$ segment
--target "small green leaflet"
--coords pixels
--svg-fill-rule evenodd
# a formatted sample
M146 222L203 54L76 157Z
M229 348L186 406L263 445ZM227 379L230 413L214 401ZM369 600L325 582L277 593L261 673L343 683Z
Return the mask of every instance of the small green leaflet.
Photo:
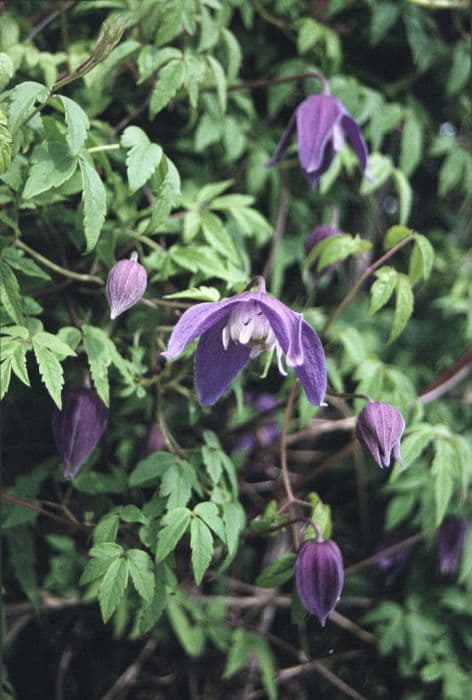
M0 295L4 308L13 321L22 326L24 321L19 286L17 279L10 267L2 261L0 261Z
M83 109L73 100L67 97L60 95L56 95L61 101L64 108L65 116L67 127L66 140L69 146L71 154L76 156L84 144L87 138L87 133L90 127L89 119Z
M139 594L147 603L151 603L154 597L155 577L154 565L150 557L145 551L138 549L129 549L127 553L129 572L134 585Z
M416 284L419 280L427 280L431 273L434 261L434 251L433 247L427 238L420 234L415 233L415 241L412 253L410 257L408 274L412 285Z
M201 286L197 287L192 287L184 291L174 293L165 295L164 298L169 299L190 299L198 301L209 301L214 302L220 300L220 292L214 287Z
M106 191L102 181L94 167L88 163L84 157L80 156L79 161L82 178L83 193L82 198L84 209L84 229L86 241L86 248L85 253L89 253L95 246L98 240L105 218L107 209L106 200Z
M398 195L399 199L399 221L400 225L404 225L407 223L411 210L413 195L412 189L410 184L403 172L399 169L393 169L393 177Z
M33 339L33 346L34 352L39 368L41 378L53 400L60 410L62 406L61 397L62 389L64 382L62 366L52 351L34 338Z
M154 118L171 100L174 97L181 86L184 79L184 67L181 60L172 60L161 68L158 75L157 82L152 94L149 109L151 118Z
M49 92L47 87L39 83L31 81L26 81L18 85L11 91L8 116L9 130L13 136L17 130L32 114L35 101L43 102L47 99Z
M69 179L75 172L77 165L77 160L70 151L68 145L59 141L50 141L35 148L33 156L34 163L31 168L22 195L22 200L28 200L51 189L57 188Z
M157 451L140 461L129 477L129 481L130 487L152 485L155 480L162 477L169 467L176 465L177 460L175 456L170 453L163 451Z
M117 607L123 595L127 584L129 571L127 561L121 557L113 561L106 572L101 583L98 596L103 620L106 623L110 619Z
M408 178L413 173L420 161L423 148L423 130L421 124L415 115L413 111L410 111L405 121L402 134L400 154L400 168Z
M390 299L395 289L398 274L396 270L389 266L383 266L375 272L376 280L370 290L371 300L369 313L372 315L381 309Z
M331 264L338 261L343 260L351 255L358 256L371 249L372 245L369 241L362 239L359 235L353 236L349 234L339 234L326 239L316 245L305 260L305 266L309 267L317 260L317 268L320 270Z
M367 195L371 194L381 186L388 178L392 174L394 167L390 157L384 156L379 153L374 153L369 156L368 163L368 170L372 178L370 181L364 178L360 190L361 195Z
M219 102L222 114L225 114L227 103L227 89L225 72L218 60L211 55L208 55L207 58L209 65L214 77Z
M0 110L0 174L6 172L10 165L11 159L11 146L12 138L8 126L7 114Z
M187 529L191 518L191 511L185 507L180 507L169 511L165 516L162 521L164 528L159 532L156 550L156 561L159 562L166 558L170 552L174 550L177 544Z
M203 650L205 642L205 635L203 629L198 625L192 624L187 614L177 600L175 596L169 596L167 600L167 613L169 621L177 637L185 650L190 656L195 657L199 656Z
M256 580L256 585L261 587L272 588L281 585L291 579L294 574L294 568L296 556L294 553L288 553L275 561L260 573Z
M128 180L131 192L134 193L146 183L155 171L159 164L163 154L162 149L159 145L151 142L145 132L137 126L130 126L125 129L121 138L121 145L129 149L126 160Z
M100 397L107 406L109 405L109 393L108 370L111 360L106 337L100 329L84 324L82 328L84 346L88 359L93 382L96 390Z
M194 508L193 513L202 519L205 523L219 538L224 543L226 542L225 529L224 524L218 512L218 508L215 503L208 501L201 502Z
M213 538L209 527L198 517L193 517L191 521L191 536L192 566L195 580L198 586L201 583L203 576L209 565L213 554Z
M403 274L398 274L396 285L396 302L393 323L388 343L393 342L402 332L406 326L413 312L414 298L409 278Z

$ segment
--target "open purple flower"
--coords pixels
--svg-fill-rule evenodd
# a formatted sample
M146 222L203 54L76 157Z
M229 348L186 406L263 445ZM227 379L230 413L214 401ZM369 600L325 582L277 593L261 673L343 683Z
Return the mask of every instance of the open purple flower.
M316 94L308 97L298 106L293 114L272 158L266 166L275 165L280 159L296 130L297 133L298 149L300 164L305 173L310 184L313 189L320 178L329 168L337 151L342 148L347 138L355 152L362 169L366 174L368 151L358 124L349 114L340 100L328 94Z
M356 436L365 449L369 450L378 465L382 468L390 466L392 457L403 466L400 450L400 439L405 427L405 422L400 412L390 404L378 402L369 401L359 413L356 424Z
M465 544L468 527L468 522L466 518L452 515L448 515L443 521L437 532L436 544L440 570L441 574L446 575L452 575L457 572Z
M198 399L201 405L210 405L216 402L247 363L262 352L275 349L280 373L286 375L282 362L283 355L288 367L293 367L305 390L308 400L315 405L320 405L324 397L326 386L326 369L324 351L317 335L301 314L294 312L278 300L265 292L265 280L258 278L259 290L244 292L219 302L201 303L187 310L178 321L170 337L167 350L162 355L167 358L176 358L190 342L200 336L195 358L195 381Z
M55 441L64 469L64 476L68 478L74 478L80 467L96 446L106 428L108 419L108 409L93 389L83 387L64 391L62 397L62 409L54 411L52 424Z
M307 540L301 546L297 554L295 569L296 586L299 598L308 612L317 616L323 628L327 618L334 608L340 596L344 582L344 571L341 551L336 543L332 540L321 541Z

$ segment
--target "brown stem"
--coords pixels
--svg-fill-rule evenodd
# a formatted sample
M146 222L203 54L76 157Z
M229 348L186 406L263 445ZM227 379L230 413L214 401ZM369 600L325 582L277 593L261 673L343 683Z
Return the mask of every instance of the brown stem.
M366 269L353 287L336 308L331 316L327 321L321 331L321 335L324 335L335 320L344 309L353 299L361 289L367 279L382 265L399 250L415 238L413 234L409 234Z
M279 206L276 224L267 261L263 271L263 277L268 278L271 274L277 249L279 243L284 230L287 218L289 197L289 193L285 184L283 182L282 186Z
M401 542L386 548L367 558L350 566L345 569L345 575L348 575L358 571L375 563L380 559L395 553L414 544L435 532L435 528L430 528L407 538Z
M433 382L424 389L418 397L418 400L424 405L432 402L454 387L468 375L472 368L472 348L470 348L455 362L446 370L439 375Z
M292 386L285 410L282 428L280 446L281 469L284 486L289 503L294 500L294 496L290 482L287 460L287 434L295 397L297 391L298 383L295 381Z
M33 502L2 492L0 492L0 497L6 501L16 505L24 507L34 511L49 518L73 528L79 529L88 533L89 531L89 527L81 523L61 517L42 508Z

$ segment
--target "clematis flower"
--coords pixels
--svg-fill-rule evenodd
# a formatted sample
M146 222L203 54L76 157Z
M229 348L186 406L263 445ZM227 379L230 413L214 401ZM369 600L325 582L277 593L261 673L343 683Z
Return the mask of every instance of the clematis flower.
M390 404L378 402L369 401L359 413L356 424L356 435L362 446L370 452L377 463L381 468L390 466L392 455L395 460L403 465L400 450L400 439L405 427L405 422L400 412Z
M367 147L358 124L350 115L340 100L328 94L316 94L308 97L298 106L293 114L272 158L266 165L273 166L278 162L296 130L297 136L299 161L312 188L316 185L319 179L329 168L337 151L341 150L347 138L356 154L362 169L367 176L367 160L368 154Z
M468 527L468 523L467 518L450 515L444 519L438 531L436 542L440 571L444 575L452 575L456 573L460 562L465 544Z
M318 336L301 314L294 312L274 297L265 292L265 281L261 276L258 280L258 291L248 291L221 301L198 304L186 311L178 321L170 337L167 350L162 355L166 358L176 358L190 342L200 336L195 358L195 381L198 399L201 405L211 405L218 400L234 379L250 360L263 352L275 349L280 373L286 375L282 360L284 356L288 367L293 367L305 390L308 400L315 405L320 405L324 397L326 386L326 370L324 352Z
M64 469L64 476L68 478L74 478L80 467L94 449L106 428L108 419L108 409L93 389L83 387L64 391L62 398L62 409L54 411L52 424L55 441Z
M145 268L139 263L137 253L133 252L129 259L122 260L113 266L108 275L106 285L106 294L110 307L110 318L114 319L139 301L145 292L147 284L147 276Z
M340 596L344 582L344 571L341 551L336 543L332 540L321 541L307 540L301 546L297 554L295 569L296 588L301 602L310 614L316 614L323 628L328 616L334 608Z

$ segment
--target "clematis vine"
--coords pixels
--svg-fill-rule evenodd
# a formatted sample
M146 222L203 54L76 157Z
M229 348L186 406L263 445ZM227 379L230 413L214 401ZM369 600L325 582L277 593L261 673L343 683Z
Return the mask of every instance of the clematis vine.
M314 188L320 178L329 168L336 154L344 145L346 138L350 143L367 178L367 163L368 151L359 126L351 116L338 98L330 95L327 81L319 75L324 87L323 93L309 96L298 106L292 116L271 160L267 163L267 167L275 165L280 159L295 132L297 133L298 151L300 164L312 188Z
M287 375L283 362L284 357L288 367L294 368L310 402L316 406L322 403L326 388L326 364L322 344L316 333L304 319L302 314L294 312L274 297L265 292L265 279L257 277L258 289L241 293L222 301L198 304L185 312L177 323L171 334L166 352L162 353L163 357L171 359L176 358L190 342L200 336L195 358L195 382L198 399L201 405L212 405L218 400L234 379L250 360L265 351L275 350L280 374Z

